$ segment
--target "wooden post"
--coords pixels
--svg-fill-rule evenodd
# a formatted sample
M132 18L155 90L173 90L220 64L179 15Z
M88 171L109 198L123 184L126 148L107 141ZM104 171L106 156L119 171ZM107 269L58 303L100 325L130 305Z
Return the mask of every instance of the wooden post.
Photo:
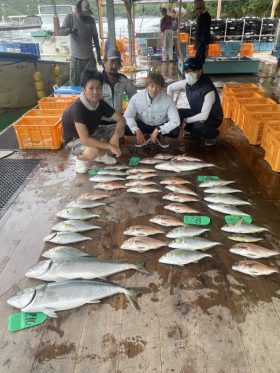
M277 7L279 3L279 0L273 0L271 13L271 17L274 18L275 16L275 12Z
M54 36L59 36L60 34L60 27L59 18L57 13L56 4L56 0L52 0L53 8L53 20L54 32Z
M96 0L97 4L98 12L98 16L99 22L98 20L99 28L99 32L101 43L101 49L105 55L105 42L104 38L103 21L103 15L102 4L102 0Z
M108 31L108 36L107 34L108 42L108 49L115 48L116 44L115 25L114 7L114 3L113 0L106 0L107 17Z
M183 61L184 57L182 51L179 39L180 29L181 18L181 14L182 0L180 0L179 3L179 8L178 19L177 36L177 44L178 48L177 48L180 59Z
M216 18L219 19L221 18L221 10L222 0L217 0L217 9Z

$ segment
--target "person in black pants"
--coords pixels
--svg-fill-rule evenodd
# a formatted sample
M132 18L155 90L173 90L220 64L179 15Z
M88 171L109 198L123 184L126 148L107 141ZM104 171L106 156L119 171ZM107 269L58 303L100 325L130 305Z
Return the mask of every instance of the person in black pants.
M195 0L195 9L197 13L197 27L195 37L195 42L194 46L196 53L195 55L203 64L207 55L210 41L210 32L211 18L210 14L206 10L204 0Z
M185 80L174 83L168 86L167 93L173 98L174 91L185 90L189 108L187 109L178 109L181 124L184 130L184 138L190 139L195 138L203 139L206 146L210 146L215 145L219 132L218 127L222 124L223 118L223 112L218 92L211 80L203 73L201 61L194 57L187 59L184 64Z

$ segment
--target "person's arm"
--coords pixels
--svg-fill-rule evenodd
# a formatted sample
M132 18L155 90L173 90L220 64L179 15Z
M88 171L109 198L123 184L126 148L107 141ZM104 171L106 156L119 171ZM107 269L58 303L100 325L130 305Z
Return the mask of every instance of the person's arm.
M96 51L97 57L97 61L99 65L102 65L102 62L100 50L100 46L99 41L98 34L95 21L93 18L92 27L92 36L94 43Z
M65 18L62 27L60 29L60 36L66 36L70 34L74 31L73 28L73 19L71 14L68 14Z
M135 101L135 97L137 96L133 96L130 100L124 114L124 119L125 117L128 126L133 134L136 134L136 131L138 127L135 119L137 114L137 107Z
M173 84L168 85L167 89L167 93L172 99L174 102L174 93L177 91L184 91L186 86L186 79L180 81L172 83Z
M177 108L173 102L170 102L169 106L168 104L167 114L168 120L164 125L160 126L161 132L163 134L167 134L175 128L179 126L180 124L180 120Z
M200 113L188 118L185 120L187 123L191 123L199 121L203 122L204 121L208 118L213 105L215 102L215 93L216 92L212 91L205 95L203 105Z

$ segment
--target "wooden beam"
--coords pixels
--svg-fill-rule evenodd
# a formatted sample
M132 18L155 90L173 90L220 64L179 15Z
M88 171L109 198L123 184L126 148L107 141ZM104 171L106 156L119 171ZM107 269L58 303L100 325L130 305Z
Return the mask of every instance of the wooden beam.
M275 12L280 0L273 0L271 13L271 17L274 18L275 16Z
M105 55L105 41L104 34L103 23L102 18L103 20L103 16L102 1L104 0L96 0L98 11L98 16L99 22L98 20L99 28L99 34L101 42L101 49Z
M222 0L217 0L217 11L216 18L219 19L221 18L221 10Z

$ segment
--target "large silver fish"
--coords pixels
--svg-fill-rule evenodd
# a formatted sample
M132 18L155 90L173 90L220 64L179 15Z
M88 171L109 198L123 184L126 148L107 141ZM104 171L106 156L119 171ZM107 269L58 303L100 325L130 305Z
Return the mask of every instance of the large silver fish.
M167 242L159 240L154 238L148 237L133 237L126 240L125 240L121 246L121 249L143 252L150 250L159 248L167 245Z
M138 310L140 309L137 299L137 294L145 292L145 288L125 288L113 283L101 281L102 280L71 280L44 284L36 287L23 289L7 300L7 303L12 306L18 308L23 312L43 312L51 317L57 317L56 311L72 309L88 303L98 303L103 299L119 293L125 294L134 308Z
M143 194L155 193L162 192L158 189L153 187L147 186L139 186L137 187L128 188L127 191L128 192L130 193Z
M268 231L268 229L252 224L240 223L235 223L237 224L233 224L225 225L220 229L226 232L237 233L246 234L257 233L261 232Z
M101 229L101 227L87 223L87 222L80 220L65 220L63 221L58 223L53 226L52 229L53 231L64 232L82 232L94 229Z
M209 231L209 229L202 228L194 226L188 226L187 225L183 226L177 227L173 229L166 234L166 237L171 238L189 237L193 237L198 236L205 232Z
M175 172L180 172L180 170L176 168L176 162L164 162L160 163L159 163L155 165L155 168L159 170ZM161 162L161 160L159 161Z
M234 215L241 216L248 216L250 215L246 213L235 207L231 205L217 204L208 204L208 207L213 210L220 212L224 214Z
M196 214L200 214L200 211L196 209L192 208L189 206L179 203L170 203L172 204L165 205L164 208L165 209L172 211L176 213L191 214L195 213Z
M158 174L154 172L155 173L148 172L150 173L140 173L130 174L125 178L128 180L143 180L154 177L158 176Z
M159 260L160 263L170 264L182 266L192 263L196 263L200 260L206 257L208 257L212 258L213 257L209 254L203 252L186 250L187 249L175 249L177 250L172 250L163 255Z
M262 237L258 237L249 235L241 234L233 234L229 236L228 235L228 239L235 241L242 242L257 242L263 240L263 238Z
M139 237L147 236L164 233L164 231L158 228L157 228L150 226L139 225L135 225L128 228L123 232L126 235L134 236Z
M154 165L158 163L161 163L162 161L161 159L149 157L147 158L140 159L139 163L142 164L147 164Z
M199 158L193 157L186 154L181 154L183 155L178 155L173 157L171 160L171 162L186 161L197 161L202 162L204 161Z
M247 243L240 243L235 245L230 248L230 252L239 255L249 258L253 259L264 258L268 258L274 256L280 255L280 251L278 250L271 250L258 245Z
M183 185L166 185L165 188L173 192L181 194L186 194L198 197L198 194L188 187L187 187Z
M76 220L85 220L97 217L99 217L99 215L94 213L92 213L84 209L76 207L70 207L60 211L55 214L57 216L65 219Z
M51 260L51 259L40 261L30 268L25 274L27 277L39 279L45 281L56 281L76 279L85 279L104 278L131 269L144 273L149 273L144 267L142 263L137 265L124 262L116 262L108 260L102 260L91 257L77 257L71 257Z
M127 174L133 174L137 173L135 174L144 173L153 173L156 171L152 168L145 167L141 167L137 166L139 167L135 167L127 170L126 173Z
M225 194L214 194L204 197L204 199L205 201L210 202L215 204L234 205L234 206L239 205L251 205L250 203L239 198L231 195Z
M198 250L206 250L218 245L220 245L220 243L197 237L182 237L174 239L167 245L171 248L179 249Z
M70 208L68 207L88 208L96 208L101 206L105 206L106 204L102 202L98 202L93 200L87 199L89 200L81 200L79 199L75 201L72 201L65 207Z
M166 153L159 153L155 155L154 158L162 160L168 160L173 158L174 156L174 155Z
M149 180L132 180L126 183L125 184L126 187L133 187L144 186L157 185L157 183Z
M204 190L205 193L214 194L228 194L233 193L242 192L241 190L232 188L225 186L216 186L218 187L206 188Z
M199 187L206 188L211 188L215 187L228 185L233 183L236 181L228 180L218 179L220 180L208 180L203 182L199 184Z
M182 221L175 218L169 215L157 215L148 220L151 222L159 225L168 227L175 226L180 226L185 224Z
M177 202L181 203L186 202L198 201L200 200L196 197L187 194L183 194L171 193L166 195L165 195L162 197L163 199L175 202Z
M48 241L53 243L62 244L68 244L77 242L81 242L87 240L92 240L92 238L84 236L78 233L70 232L56 232L50 234L44 238L44 241Z
M125 178L117 176L111 175L101 175L97 174L93 176L89 179L89 180L93 182L99 183L108 182L116 181L125 180Z
M279 273L279 269L270 267L256 261L244 260L243 260L232 266L232 269L249 275L254 277L264 275L269 275L275 273Z
M55 247L47 250L42 253L42 256L46 258L53 259L59 259L71 257L94 257L94 256L75 248L70 246L57 246Z

